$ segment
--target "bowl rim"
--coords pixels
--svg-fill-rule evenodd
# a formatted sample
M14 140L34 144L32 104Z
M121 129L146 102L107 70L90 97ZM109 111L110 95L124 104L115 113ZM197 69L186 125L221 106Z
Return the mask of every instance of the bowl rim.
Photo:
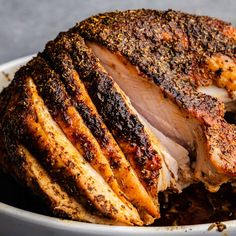
M91 232L106 235L111 235L118 232L121 233L129 233L129 235L142 235L146 234L150 235L158 233L167 233L172 235L182 233L189 233L187 232L196 233L200 233L198 234L210 232L209 228L213 223L209 223L193 225L175 226L124 226L106 225L89 223L63 219L58 218L44 215L32 212L11 206L7 204L0 202L0 213L13 218L18 219L23 222L27 222L32 224L49 228L55 228L61 230L65 230L68 232L91 233ZM236 229L236 220L229 221L225 221L221 222L226 225L226 231L222 231L225 233L230 230Z
M96 232L104 235L111 235L117 232L132 235L153 235L159 233L168 233L168 235L178 235L181 233L186 233L190 232L193 233L198 234L210 232L209 228L213 223L198 224L194 225L174 226L123 226L105 225L74 221L72 220L67 220L40 214L28 211L0 202L0 215L4 215L9 217L14 218L23 222L29 222L39 226L63 230L65 230L68 232L88 233L92 233ZM18 66L22 65L37 55L33 54L28 56L23 57L4 63L0 65L0 73L4 72L9 70L18 68ZM229 220L220 222L226 225L226 231L223 231L224 233L228 231L236 231L236 220ZM0 74L0 80L3 75ZM1 85L0 90L1 92Z

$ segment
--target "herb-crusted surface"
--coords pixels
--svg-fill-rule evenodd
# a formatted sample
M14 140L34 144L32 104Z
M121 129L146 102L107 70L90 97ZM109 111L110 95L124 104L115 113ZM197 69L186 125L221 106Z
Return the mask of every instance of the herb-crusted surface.
M133 11L116 12L101 14L90 18L78 24L74 29L75 32L79 32L86 40L95 41L108 48L115 53L120 53L126 57L133 65L137 66L142 73L147 76L160 86L167 95L177 103L180 107L190 111L195 115L201 117L206 121L211 120L215 117L223 114L223 105L219 103L216 99L206 95L198 93L195 88L201 85L209 85L213 83L216 78L216 74L209 70L207 66L207 60L212 56L218 53L221 53L235 60L236 41L234 36L235 31L231 25L222 21L213 18L202 16L196 16L174 11L137 10Z

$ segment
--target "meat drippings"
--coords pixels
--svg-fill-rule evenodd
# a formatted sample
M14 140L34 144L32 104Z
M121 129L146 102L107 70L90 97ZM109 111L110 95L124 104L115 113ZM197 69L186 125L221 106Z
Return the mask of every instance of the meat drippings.
M218 222L229 220L232 220L236 218L236 205L235 201L236 195L236 190L229 184L225 184L221 186L220 190L216 193L211 193L206 190L202 184L195 184L183 190L183 192L179 194L171 194L169 193L167 198L164 196L168 193L161 193L159 197L161 206L161 219L155 222L154 225L157 226L182 225L189 225L205 223Z

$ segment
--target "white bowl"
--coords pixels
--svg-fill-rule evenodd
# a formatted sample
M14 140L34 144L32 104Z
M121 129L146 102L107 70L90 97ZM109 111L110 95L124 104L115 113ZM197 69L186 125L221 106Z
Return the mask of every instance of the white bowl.
M59 219L54 217L50 217L42 215L19 209L3 203L0 203L0 236L51 236L76 236L80 235L87 236L106 236L129 235L135 236L170 235L180 236L185 235L197 236L202 235L227 235L236 236L236 220L222 222L227 227L221 234L217 231L217 227L212 227L212 223L204 224L183 226L161 227L144 227L114 226L100 225ZM0 66L0 91L10 83L9 78L12 78L17 69L33 57L32 55L27 57L21 58L4 64ZM4 189L0 190L4 192ZM6 76L7 73L8 79Z

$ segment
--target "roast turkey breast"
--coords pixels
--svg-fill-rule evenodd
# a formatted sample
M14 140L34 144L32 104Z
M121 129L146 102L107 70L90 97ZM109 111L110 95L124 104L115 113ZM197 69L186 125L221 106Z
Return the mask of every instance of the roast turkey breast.
M236 45L235 30L230 24L209 17L197 16L173 11L137 10L101 14L87 19L66 32L62 32L53 40L46 44L45 49L18 71L10 85L0 93L0 168L42 197L55 215L76 220L102 224L147 225L161 217L158 193L165 191L179 193L185 188L193 183L202 182L209 191L216 192L223 183L235 183L236 173L236 127L224 119L225 110L235 112L235 51ZM216 91L221 91L217 96Z

